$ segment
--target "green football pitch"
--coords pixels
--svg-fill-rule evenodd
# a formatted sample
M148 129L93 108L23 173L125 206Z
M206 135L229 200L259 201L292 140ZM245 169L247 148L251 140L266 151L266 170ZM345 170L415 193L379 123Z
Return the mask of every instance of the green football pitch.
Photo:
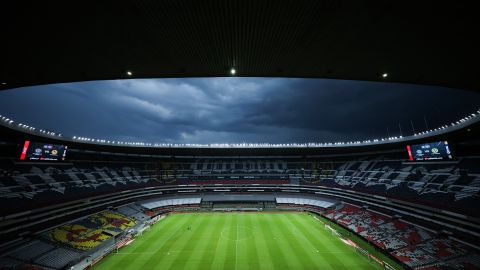
M213 213L173 214L162 220L129 245L111 254L97 264L94 270L115 269L231 269L320 269L324 270L359 269L383 269L380 265L355 251L353 247L347 245L325 228L323 224L308 213Z

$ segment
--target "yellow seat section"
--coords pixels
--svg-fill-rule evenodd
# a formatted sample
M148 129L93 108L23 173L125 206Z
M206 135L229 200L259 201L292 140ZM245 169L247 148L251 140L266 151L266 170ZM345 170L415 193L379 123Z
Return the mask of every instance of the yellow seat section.
M88 250L99 245L104 241L134 226L135 225L135 221L121 214L108 211L104 211L92 215L84 219L67 224L61 226L51 230L49 233L50 238L53 240L80 250Z

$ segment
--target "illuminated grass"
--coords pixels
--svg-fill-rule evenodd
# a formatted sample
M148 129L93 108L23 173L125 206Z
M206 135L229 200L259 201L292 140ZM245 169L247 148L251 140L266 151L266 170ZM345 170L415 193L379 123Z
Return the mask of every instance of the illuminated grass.
M151 230L147 231L130 245L107 257L95 266L94 270L115 269L269 269L320 269L324 270L359 269L383 269L379 265L356 252L353 248L343 243L340 239L324 228L323 224L308 214L300 213L205 213L201 214L174 214L154 225Z

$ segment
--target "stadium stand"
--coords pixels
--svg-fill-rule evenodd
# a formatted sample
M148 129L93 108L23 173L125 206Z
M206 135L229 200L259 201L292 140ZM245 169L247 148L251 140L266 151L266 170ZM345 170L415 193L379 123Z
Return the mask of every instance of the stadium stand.
M319 261L328 268L364 269L376 263L390 270L387 262L399 262L407 270L480 270L480 110L463 115L479 103L473 98L461 106L462 91L480 92L480 81L477 75L478 55L478 10L460 1L432 5L431 1L418 1L413 5L404 1L381 1L369 3L350 1L150 1L132 3L64 6L44 1L24 4L6 0L2 8L3 51L0 91L17 91L30 86L70 91L61 103L45 107L46 114L26 115L27 101L37 99L34 105L44 105L38 95L10 96L15 103L0 109L0 263L0 269L48 270L87 269L110 253L117 251L169 214L179 211L262 211L280 213L284 211L309 211L300 215L313 221L314 230L287 217L289 226L282 230L274 220L266 222L266 239L273 240L272 249L256 237L260 222L248 221L242 225L233 218L220 227L218 239L196 244L197 229L171 226L158 231L171 233L166 240L149 242L144 256L134 253L143 262L135 268L175 268L177 261L185 268L270 268L293 268L287 260L291 255L299 266L308 269ZM178 123L180 118L154 119L143 112L132 114L131 91L148 100L148 91L135 91L135 82L145 78L167 78L184 89L183 78L192 78L207 106L224 101L194 77L216 76L249 78L249 88L256 88L257 77L293 79L292 93L307 87L306 92L288 102L291 95L276 91L263 100L243 98L248 91L232 97L243 102L224 102L235 119L228 127L206 113ZM195 141L160 135L157 142L131 142L143 134L102 134L81 123L73 110L66 110L71 94L84 98L81 88L97 90L104 83L98 79L127 79L116 86L125 96L113 109L147 121L160 129L173 123L190 133L194 123L204 127ZM360 110L358 100L332 94L331 112L340 110L346 115L363 111L366 117L358 115L341 123L319 111L308 116L292 113L290 105L303 101L320 107L319 100L308 100L314 84L301 82L298 78L349 80L363 80L346 84L342 90L372 82L373 88L406 88L402 95L373 95L366 104L367 110ZM322 239L317 242L296 232L293 227L299 225L308 237L324 228L327 236L350 237L345 243L358 251L352 255L367 256L364 268L343 264L342 258L348 255ZM288 254L282 246L284 235L294 238L292 254ZM163 99L179 107L189 106L187 98L178 102L168 94ZM107 132L124 131L128 124L118 120L113 130L101 124ZM449 95L443 88L460 89L459 95L449 101L443 99ZM189 264L199 258L201 249L207 249L201 256L212 260L207 264ZM317 130L321 121L341 128L337 130ZM237 142L226 143L228 137L211 134L238 133ZM213 89L229 87L223 79L214 78ZM242 252L244 242L255 242L259 253L252 249ZM268 134L264 139L254 125L264 123ZM133 266L134 262L120 254L119 265ZM238 264L237 254L245 254L249 264ZM59 114L68 122L66 126L52 118ZM166 264L156 262L165 254L170 257ZM334 258L325 265L322 254ZM229 251L218 257L214 249ZM79 86L71 87L64 82L80 82ZM163 135L173 135L173 130L163 129ZM373 114L371 110L384 111L385 115ZM362 138L362 134L371 134L377 138ZM179 234L189 236L181 244ZM339 88L325 81L327 88ZM440 151L433 142L445 146ZM368 243L356 242L362 236ZM269 83L268 88L276 89L276 84ZM379 128L365 131L371 125Z
M125 205L120 207L116 209L116 211L128 217L129 217L133 216L141 211L141 210L136 208L134 204L129 204L131 205Z
M401 160L385 160L381 156L366 160L355 160L343 162L323 162L319 161L301 162L293 162L274 160L236 160L232 161L220 160L193 160L182 163L161 163L161 165L148 163L110 163L80 162L58 165L29 165L14 163L8 160L0 160L0 202L15 202L12 211L30 207L29 201L34 199L37 205L45 205L57 201L63 201L67 198L74 199L79 197L135 188L183 183L200 184L288 184L299 178L301 184L334 187L353 190L451 210L474 216L480 215L472 206L479 200L480 190L480 173L474 166L480 162L479 157L464 157L452 163L444 164L413 164L405 163Z
M201 198L183 198L179 199L167 199L157 200L146 202L140 202L141 206L147 209L154 209L163 207L167 206L186 205L200 204L201 200Z
M474 251L468 246L448 237L442 235L429 229L422 228L416 224L411 224L402 220L397 217L389 217L359 206L348 204L344 204L323 213L325 217L334 221L346 228L358 234L378 247L385 250L407 266L413 269L480 269L480 260L478 260L478 251Z
M80 162L58 165L50 165L38 164L30 165L14 163L8 160L0 160L0 202L9 203L14 206L9 211L15 211L30 208L34 200L36 206L46 205L50 203L122 190L183 183L203 185L212 184L269 184L273 185L293 183L299 179L302 185L318 185L353 190L454 211L474 216L480 215L472 205L479 201L480 191L480 173L474 166L480 162L479 157L462 157L457 161L445 164L416 164L406 163L401 160L387 160L380 156L365 160L356 160L337 162L329 162L313 161L303 162L271 160L192 160L181 163L164 162L159 164L145 163Z
M480 269L480 255L474 254L468 254L470 255L465 255L458 258L453 259L439 264L439 269L446 269L444 270L451 269Z
M437 261L438 260L427 252L414 246L410 246L412 247L408 247L394 251L393 250L392 255L402 262L410 267L415 268L423 265L430 264L431 264Z
M237 203L213 203L212 207L211 208L212 211L262 211L264 207L264 203L262 202L239 202Z
M81 255L81 251L76 251L69 249L56 246L54 243L50 243L44 239L36 239L14 250L7 253L6 256L0 258L0 267L13 268L24 265L33 264L38 265L45 269L61 269L71 262L78 259Z
M139 190L146 193L150 188L203 186L211 184L256 185L278 185L280 189L287 184L299 184L303 187L321 187L327 196L333 192L350 191L349 197L365 199L368 194L432 208L452 211L456 213L479 217L475 206L478 202L480 187L480 172L476 168L479 157L462 157L455 161L439 164L407 163L399 159L388 159L381 156L371 156L362 158L326 162L321 160L305 160L233 159L189 159L173 162L138 162L110 161L106 162L76 161L59 164L18 163L7 159L0 159L0 201L13 207L1 210L4 215L24 210L96 196L122 196L123 192ZM477 252L455 240L441 233L442 228L423 223L421 227L411 221L411 217L399 216L393 212L386 214L387 209L372 209L363 202L339 204L286 194L276 197L277 208L319 212L325 211L323 215L363 237L374 245L387 252L410 268L467 269L456 266L463 265L472 269L478 266ZM42 234L43 238L36 239L15 252L11 252L0 260L3 265L27 263L58 269L84 252L95 249L116 235L124 232L138 223L147 223L151 218L170 211L199 211L201 197L166 197L159 199L148 199L140 202L124 204L74 221L65 220L65 224ZM70 260L51 261L64 251L66 259L71 254ZM217 208L226 210L217 203L210 206L210 210ZM50 213L46 210L38 215L48 217ZM263 208L252 204L252 210ZM101 217L98 213L109 213ZM240 208L249 207L244 203Z
M49 268L58 269L62 269L71 262L79 258L80 253L68 249L62 248L57 248L41 256L34 260L34 263L38 265L45 266Z
M41 255L46 253L56 248L55 246L48 243L40 240L36 240L29 243L25 246L10 253L9 256L13 258L17 259L21 261L28 261L26 262L32 261Z
M354 211L350 212L340 212L344 215L337 217L337 222L347 227L356 233L360 233L365 231L371 228L375 228L384 223L388 220L388 217L375 213L369 211L357 212Z
M24 262L17 260L14 259L6 256L2 257L0 257L0 269L13 269L18 265L24 264Z
M299 198L285 197L276 197L276 202L279 204L283 204L304 205L309 205L318 207L323 208L327 208L331 207L336 204L334 203L329 201L325 201L310 199Z
M109 211L105 211L90 216L84 219L83 219L63 225L52 230L48 233L48 237L52 240L79 250L89 250L99 245L104 241L134 226L135 221L121 214Z
M456 162L436 164L409 163L402 160L384 160L381 156L368 160L363 160L334 163L316 163L316 166L325 167L329 169L318 169L319 175L313 174L302 179L302 184L336 187L385 196L406 201L437 207L463 213L474 216L480 215L472 206L479 200L480 190L480 175L474 163L480 164L480 157L462 157Z

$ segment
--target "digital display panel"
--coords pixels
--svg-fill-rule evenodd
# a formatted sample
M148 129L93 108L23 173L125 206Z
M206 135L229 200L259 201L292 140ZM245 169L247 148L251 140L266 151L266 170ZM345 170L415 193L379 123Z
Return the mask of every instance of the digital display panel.
M453 160L453 155L451 151L450 147L447 141L439 141L439 142L419 144L413 145L407 145L407 149L410 161L419 161L440 160Z
M66 154L68 147L63 145L52 144L44 143L32 142L27 140L24 143L22 151L20 156L20 160L37 161L64 161L66 157Z

